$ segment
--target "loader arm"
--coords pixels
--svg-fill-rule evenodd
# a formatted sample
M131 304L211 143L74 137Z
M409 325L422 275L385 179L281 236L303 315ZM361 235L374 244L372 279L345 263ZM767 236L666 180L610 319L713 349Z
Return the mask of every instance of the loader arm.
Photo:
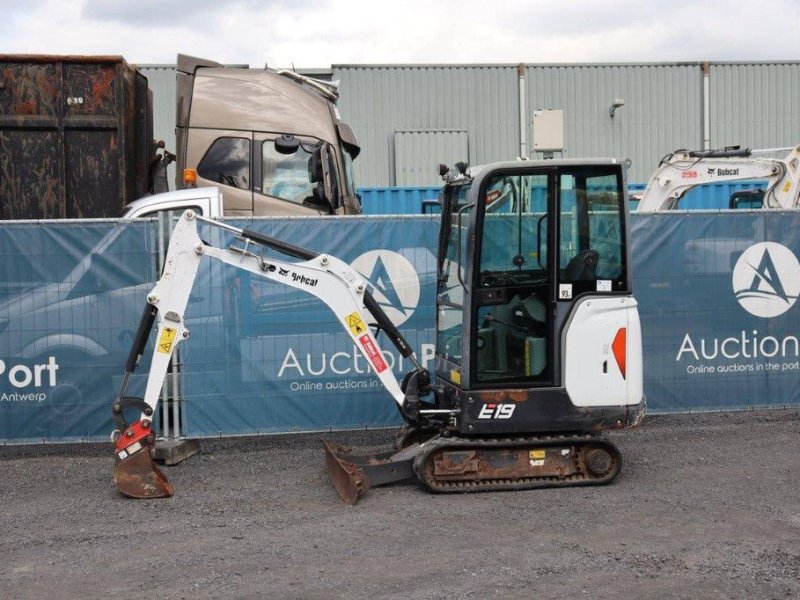
M800 146L795 146L784 159L776 159L752 156L750 150L716 151L693 151L679 150L666 157L651 176L636 212L654 212L676 209L679 201L689 190L703 184L752 179L764 179L767 183L764 199L764 207L774 209L797 208L800 196Z
M392 397L406 420L412 423L420 414L417 395L426 390L430 376L420 366L411 348L374 299L362 275L338 258L297 247L252 231L240 229L198 216L192 211L186 211L176 225L171 238L162 275L147 297L147 303L127 363L120 391L112 409L117 428L115 480L119 489L127 495L140 498L172 496L172 487L152 462L152 450L155 440L152 423L170 361L178 344L189 337L184 316L199 266L204 257L215 259L263 278L295 288L316 296L330 308L345 331L365 357L375 374ZM384 330L404 357L409 358L415 368L414 384L402 388L384 358L375 337L367 324L372 318ZM125 397L125 391L129 378L144 351L152 326L157 317L159 326L143 399ZM215 247L202 242L197 231L198 221L233 232L244 245L226 248ZM262 252L265 246L301 261L289 262L265 257ZM139 409L139 421L127 423L122 413L127 409Z

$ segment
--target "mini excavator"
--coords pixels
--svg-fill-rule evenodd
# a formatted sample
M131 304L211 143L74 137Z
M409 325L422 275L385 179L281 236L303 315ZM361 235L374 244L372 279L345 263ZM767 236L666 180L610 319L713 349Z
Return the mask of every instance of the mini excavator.
M354 455L351 449L324 442L326 466L334 486L344 501L352 505L368 488L412 478L434 493L469 492L605 484L614 479L621 469L621 453L602 431L637 426L645 414L640 321L632 292L626 188L626 162L610 159L501 162L471 170L461 162L456 169L439 168L445 183L440 199L442 212L438 253L436 352L433 374L417 362L414 352L373 296L369 282L349 265L331 255L310 251L247 229L240 229L186 211L174 227L162 276L151 291L129 355L121 388L113 407L115 423L115 482L122 494L139 499L171 496L174 489L151 459L155 441L152 421L172 353L188 335L184 314L201 260L215 259L258 276L311 293L327 305L394 400L405 422L393 450L373 455ZM157 319L157 332L144 398L127 397L125 391ZM413 368L399 383L384 359L375 336L382 330ZM202 242L197 226L222 228L234 234L237 241L226 249ZM136 422L126 422L125 410L138 412ZM288 260L269 258L277 253Z

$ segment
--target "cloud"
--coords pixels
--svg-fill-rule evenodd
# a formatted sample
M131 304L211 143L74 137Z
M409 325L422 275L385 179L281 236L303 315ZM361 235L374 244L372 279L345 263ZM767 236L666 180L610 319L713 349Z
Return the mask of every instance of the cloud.
M444 1L406 0L402 3L376 0L233 0L157 1L153 0L29 0L25 2L0 1L5 16L0 26L4 53L121 54L134 63L173 63L179 51L227 63L325 68L331 64L372 63L469 63L630 62L794 59L798 54L794 40L800 23L793 0L712 0L702 3L677 0L668 4L655 0L569 0L532 2L516 0L492 4L477 0Z
M83 19L96 20L108 23L116 23L129 26L158 27L179 27L191 24L210 29L221 19L233 12L247 14L253 17L266 13L288 12L310 6L312 0L235 0L223 2L219 0L193 0L189 2L154 0L138 0L134 2L127 0L86 0L81 12ZM246 17L241 23L247 24Z

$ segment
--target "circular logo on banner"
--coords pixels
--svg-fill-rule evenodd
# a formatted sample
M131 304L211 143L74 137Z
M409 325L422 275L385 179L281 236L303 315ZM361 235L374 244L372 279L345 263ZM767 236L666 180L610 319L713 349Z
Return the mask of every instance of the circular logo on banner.
M420 296L420 284L418 275L411 262L401 255L395 252L386 250L373 250L365 253L356 258L350 265L362 275L374 286L373 295L375 299L395 325L399 326L412 316L418 304Z
M800 263L794 253L783 245L772 242L763 242L751 246L742 253L733 270L732 282L735 295L741 306L748 312L756 316L768 318L781 315L792 307L800 294Z

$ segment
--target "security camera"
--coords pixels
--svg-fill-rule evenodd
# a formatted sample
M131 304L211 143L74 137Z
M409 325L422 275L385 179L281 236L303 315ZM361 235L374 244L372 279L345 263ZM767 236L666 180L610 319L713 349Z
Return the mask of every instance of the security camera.
M609 114L612 119L616 110L617 109L625 105L625 100L622 98L614 98L612 105L609 110Z

